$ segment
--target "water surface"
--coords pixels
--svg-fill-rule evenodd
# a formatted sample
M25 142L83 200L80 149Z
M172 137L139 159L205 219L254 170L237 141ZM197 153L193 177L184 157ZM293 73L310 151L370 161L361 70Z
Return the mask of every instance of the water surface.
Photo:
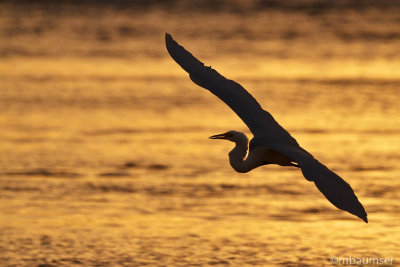
M400 208L399 151L400 123L399 119L400 45L398 7L367 6L361 9L350 6L311 8L278 6L269 7L240 6L240 10L181 7L150 6L125 8L117 5L28 5L0 4L0 74L1 78L0 105L0 172L1 251L0 266L35 266L46 263L56 266L308 266L331 266L330 257L378 257L399 259ZM335 208L294 168L266 166L245 174L235 173L229 165L227 155L233 144L209 140L208 136L230 130L249 131L230 109L205 90L193 84L182 70L167 55L163 40L166 30L207 64L240 83L309 151L350 183L368 212L369 224Z

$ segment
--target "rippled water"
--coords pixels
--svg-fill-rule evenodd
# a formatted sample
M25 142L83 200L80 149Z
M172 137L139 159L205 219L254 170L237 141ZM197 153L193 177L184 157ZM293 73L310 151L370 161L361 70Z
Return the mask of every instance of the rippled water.
M371 257L394 258L394 266L399 259L400 179L399 158L400 43L398 7L367 7L360 9L351 6L302 8L278 6L273 8L242 6L240 10L202 10L197 12L187 7L166 9L165 5L124 8L117 5L37 5L1 4L0 13L0 111L0 173L0 250L0 266L72 266L224 266L331 266L330 257ZM163 37L167 30L189 50L225 75L242 84L303 146L350 183L368 212L369 224L335 208L294 168L266 166L245 174L235 173L229 165L227 154L233 146L228 142L209 140L208 136L233 129L248 132L243 123L221 102L205 90L193 84L179 67L166 54Z

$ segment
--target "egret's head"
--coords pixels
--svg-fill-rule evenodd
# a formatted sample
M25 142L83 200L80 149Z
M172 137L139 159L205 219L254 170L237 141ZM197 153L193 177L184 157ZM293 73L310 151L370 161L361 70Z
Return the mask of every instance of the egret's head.
M236 131L228 131L228 132L211 136L208 138L213 139L223 139L228 140L234 142L236 142L243 138L243 137L247 139L244 134Z

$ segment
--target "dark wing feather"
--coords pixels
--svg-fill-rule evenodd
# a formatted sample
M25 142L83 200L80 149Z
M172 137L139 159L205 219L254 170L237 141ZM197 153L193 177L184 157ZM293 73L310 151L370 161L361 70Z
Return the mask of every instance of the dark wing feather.
M324 165L315 159L309 160L305 163L300 165L304 176L308 179L313 180L315 184L321 193L335 206L340 209L347 211L352 214L356 215L367 223L367 214L363 206L359 201L353 190L350 185L339 176L335 173L330 170Z
M271 141L266 144L265 139L257 141L257 139L252 139L253 146L255 146L263 144L289 157L294 161L299 164L303 174L306 179L314 182L319 191L336 207L355 215L363 220L367 223L368 222L367 213L355 194L351 186L338 175L314 158L309 152L298 146L298 147Z
M297 143L293 137L282 127L276 121L271 114L264 110L252 95L249 93L239 84L222 76L215 70L210 67L207 67L183 47L181 46L167 33L165 37L167 49L170 55L184 70L190 74L191 80L200 86L208 90L219 98L231 108L245 123L254 135L258 131L268 132L268 136L275 136L281 139L285 137L287 142Z

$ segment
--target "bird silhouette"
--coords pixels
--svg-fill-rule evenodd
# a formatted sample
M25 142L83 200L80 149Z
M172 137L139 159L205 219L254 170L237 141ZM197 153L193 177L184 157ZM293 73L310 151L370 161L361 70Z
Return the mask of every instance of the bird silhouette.
M350 185L339 176L317 160L308 152L300 146L296 140L275 120L271 114L263 109L253 96L249 93L239 84L224 77L215 70L206 66L173 39L171 35L166 32L165 39L167 49L170 55L189 75L191 80L198 85L208 90L219 98L231 108L242 120L248 127L254 136L250 142L244 133L233 131L229 131L225 133L211 136L210 139L224 139L235 143L235 147L229 154L229 161L234 170L241 173L245 173L257 167L269 164L275 164L283 166L292 166L300 169L307 180L314 183L321 193L336 207L357 216L367 223L367 214Z

